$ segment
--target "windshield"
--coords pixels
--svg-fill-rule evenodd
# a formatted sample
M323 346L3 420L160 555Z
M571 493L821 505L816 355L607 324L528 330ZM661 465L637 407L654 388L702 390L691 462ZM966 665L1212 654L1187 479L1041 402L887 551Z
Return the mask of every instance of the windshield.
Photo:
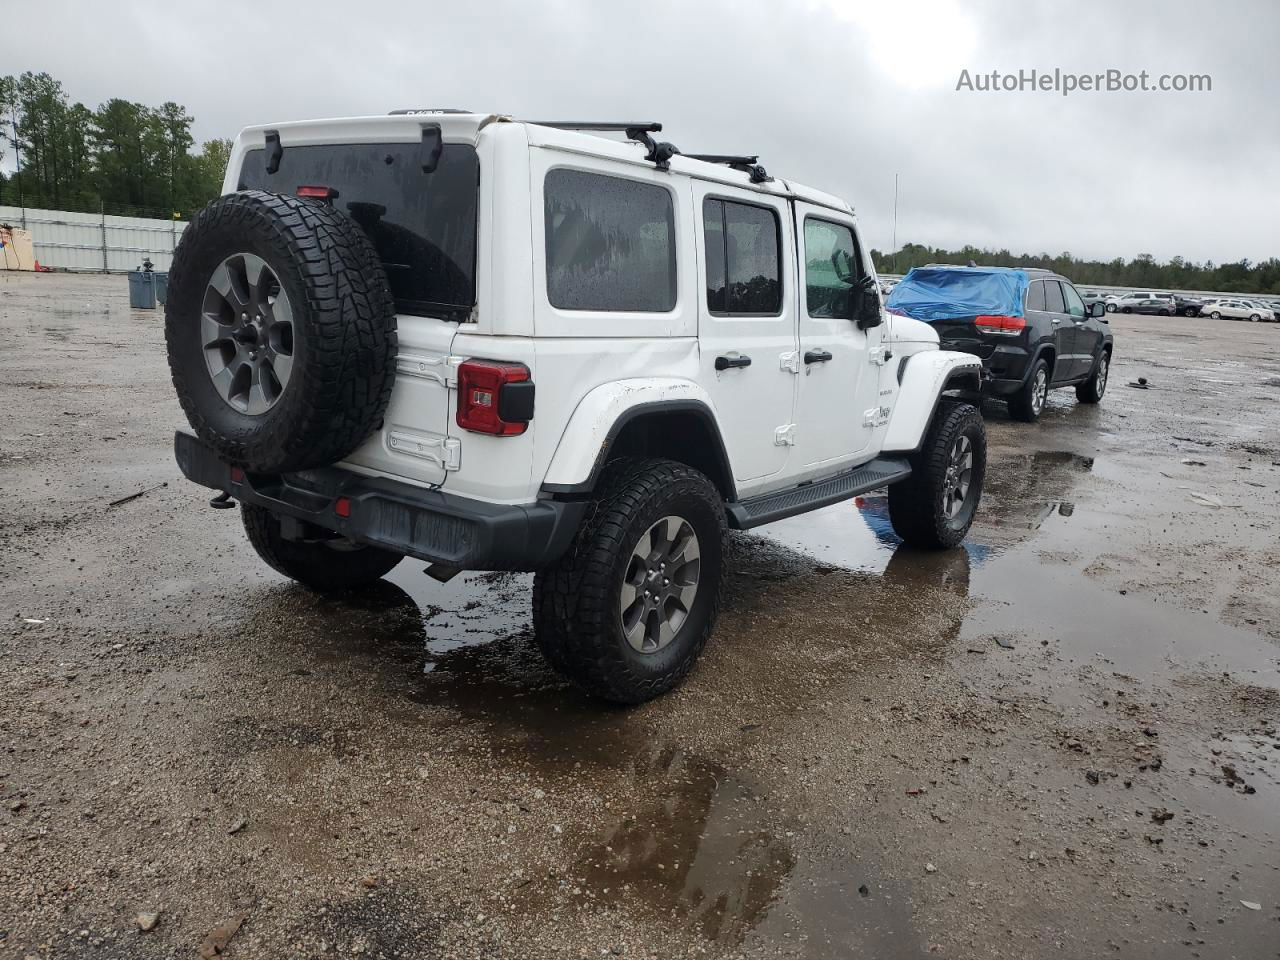
M476 230L478 203L479 161L473 145L445 143L434 172L425 173L423 146L413 143L288 146L284 149L276 173L266 173L265 149L256 149L246 152L237 187L293 195L300 186L327 186L337 191L335 206L355 219L370 237L385 268L399 313L467 320L475 303Z

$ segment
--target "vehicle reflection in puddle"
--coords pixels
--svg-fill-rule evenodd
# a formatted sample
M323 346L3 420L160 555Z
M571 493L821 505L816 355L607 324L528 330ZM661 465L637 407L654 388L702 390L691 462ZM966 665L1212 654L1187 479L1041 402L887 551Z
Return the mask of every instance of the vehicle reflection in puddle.
M463 573L446 583L441 583L423 574L421 562L409 561L400 564L387 579L404 589L421 608L424 634L424 647L428 655L423 669L431 671L440 657L464 648L478 646L524 631L530 627L530 594L533 579L531 574L480 572Z
M606 831L600 844L590 847L571 872L574 878L582 877L603 901L625 903L630 911L643 906L658 916L678 916L710 941L735 943L766 914L796 863L783 830L765 797L723 770L691 762L678 750L668 750L648 775L661 784L655 801L625 814Z

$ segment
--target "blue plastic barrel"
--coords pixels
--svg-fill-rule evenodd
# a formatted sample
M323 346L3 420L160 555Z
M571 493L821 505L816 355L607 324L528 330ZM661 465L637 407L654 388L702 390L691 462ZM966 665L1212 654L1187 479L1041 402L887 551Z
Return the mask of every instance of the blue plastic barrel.
M154 278L154 274L148 271L134 270L128 273L130 307L136 309L156 309L156 294Z

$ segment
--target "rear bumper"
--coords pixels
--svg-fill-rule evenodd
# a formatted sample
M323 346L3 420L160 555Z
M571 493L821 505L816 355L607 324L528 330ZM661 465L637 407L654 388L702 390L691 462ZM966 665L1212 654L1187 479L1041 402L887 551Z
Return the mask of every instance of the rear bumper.
M1006 395L1017 392L1025 382L1030 369L1031 354L1025 347L1015 344L995 344L983 343L981 351L973 348L973 342L960 340L949 342L944 338L940 344L941 349L971 353L981 359L983 368L983 387L985 392L996 395Z
M283 475L241 472L239 482L232 481L231 466L190 432L178 431L174 438L175 458L184 475L195 483L226 492L243 503L254 504L338 534L356 542L378 546L426 561L472 570L533 571L555 562L566 550L588 505L584 502L542 500L516 505L492 504L384 478L370 478L334 467ZM349 516L339 517L333 509L339 496L350 500Z

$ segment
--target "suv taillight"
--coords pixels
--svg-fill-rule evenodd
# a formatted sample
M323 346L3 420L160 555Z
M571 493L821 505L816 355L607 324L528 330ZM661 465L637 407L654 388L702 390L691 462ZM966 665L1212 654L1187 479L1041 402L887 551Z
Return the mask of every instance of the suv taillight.
M1016 335L1022 332L1026 326L1025 318L1018 317L981 315L974 318L974 322L981 332L1005 335Z
M534 387L529 370L524 364L468 359L458 367L458 405L456 419L458 426L471 431L501 436L512 436L524 433L533 416L534 402Z

